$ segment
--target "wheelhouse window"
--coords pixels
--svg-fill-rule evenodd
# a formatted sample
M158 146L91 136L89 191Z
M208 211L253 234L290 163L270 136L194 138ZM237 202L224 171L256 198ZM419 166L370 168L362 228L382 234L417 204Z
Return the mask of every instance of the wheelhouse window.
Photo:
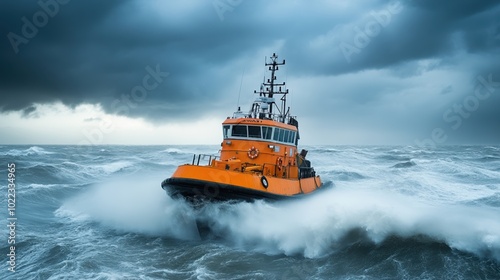
M248 136L251 138L261 138L261 127L259 126L248 126Z
M243 125L234 125L232 129L232 135L230 136L239 137L248 137L247 130L247 126Z
M223 125L223 133L224 139L232 137L245 138L250 138L268 140L273 140L277 142L289 143L294 144L298 135L297 132L291 130L274 127L262 126L248 125Z
M290 142L289 140L290 132L292 131L286 130L285 131L284 142Z
M229 135L230 125L224 125L223 128L223 138L226 139L230 136Z
M272 136L272 127L262 127L262 138L265 139L270 140Z
M285 130L281 129L280 128L279 135L279 140L280 142L284 142L284 138Z

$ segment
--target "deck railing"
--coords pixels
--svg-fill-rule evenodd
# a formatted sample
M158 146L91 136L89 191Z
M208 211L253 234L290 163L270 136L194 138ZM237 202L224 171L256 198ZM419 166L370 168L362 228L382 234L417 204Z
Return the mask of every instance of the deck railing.
M242 118L253 118L277 121L278 122L289 123L291 118L292 119L296 120L298 118L295 116L285 115L277 113L272 113L272 114L267 112L265 113L260 113L256 114L252 113L235 112L232 117L233 119Z
M208 164L209 166L212 162L212 159L220 159L220 156L215 155L203 154L197 154L199 155L194 154L193 157L192 162L192 166L193 164L194 166L196 161L196 165L200 165L200 161L205 160L208 156Z
M290 169L295 166L285 165L280 168L277 164L271 163L264 163L261 170L257 171L262 173L265 175L284 178L290 178ZM220 160L220 156L215 155L203 154L193 154L192 165L196 165L199 166L201 162L201 164L207 163L207 165L211 165L213 160ZM300 167L298 177L300 179L314 177L316 176L314 168L310 167ZM255 164L242 163L242 172L248 167L259 166Z

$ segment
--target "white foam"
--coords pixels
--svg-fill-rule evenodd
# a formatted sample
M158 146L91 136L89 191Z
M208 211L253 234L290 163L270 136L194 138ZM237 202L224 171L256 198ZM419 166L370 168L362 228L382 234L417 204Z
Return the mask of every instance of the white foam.
M117 161L115 162L111 162L106 164L95 166L98 168L103 170L105 174L111 174L115 172L119 171L125 168L129 167L133 165L133 163L129 161Z
M17 149L13 149L6 152L2 155L13 156L21 156L38 155L55 154L52 152L46 151L46 150L40 147L36 146L32 146L32 147L23 150Z
M323 195L293 202L272 204L263 202L227 204L208 204L200 212L196 212L183 203L169 198L159 186L160 178L136 177L117 179L96 185L64 203L55 213L60 217L69 217L73 222L96 221L105 226L124 231L194 240L199 238L195 222L195 218L205 221L216 234L241 246L245 246L268 253L300 254L312 258L327 254L339 247L344 236L354 229L362 229L373 242L378 243L391 236L409 237L419 235L429 236L439 242L444 242L453 248L482 255L486 253L500 260L500 214L496 208L438 203L429 204L415 198L390 191L372 190L365 188L358 189L341 187L327 191Z
M164 150L163 151L163 152L176 154L180 154L187 153L187 152L177 148L168 148Z
M186 204L175 201L169 198L160 186L161 178L151 178L147 173L142 176L138 176L113 179L107 182L96 184L80 194L68 200L57 210L55 214L76 217L84 217L115 229L120 230L159 236L170 236L182 239L199 239L194 217Z
M213 222L212 230L240 245L253 245L260 250L271 253L280 252L287 254L302 254L307 257L317 257L328 253L335 249L342 238L353 229L362 229L372 241L378 243L392 235L407 237L418 235L425 235L440 241L446 242L450 247L479 254L487 252L500 260L500 216L497 209L449 205L429 205L406 196L390 192L344 189L334 189L324 195L301 201L275 205L259 202L253 204L241 203L224 207L225 211L221 211L220 206L211 205L205 217Z

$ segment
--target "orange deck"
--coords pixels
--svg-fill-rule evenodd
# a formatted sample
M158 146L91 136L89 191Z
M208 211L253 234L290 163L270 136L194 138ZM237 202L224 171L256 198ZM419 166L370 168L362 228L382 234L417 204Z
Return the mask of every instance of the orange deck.
M265 188L261 180L264 175L254 172L244 172L223 170L209 166L185 165L181 165L170 178L174 178L190 179L200 181L199 192L209 192L215 194L219 192L218 187L227 186L240 187L241 191L248 190L261 192L269 194L287 197L303 194L308 194L318 189L323 185L319 176L302 179L289 179L270 176L264 176L268 183L268 187ZM206 182L204 185L202 182Z

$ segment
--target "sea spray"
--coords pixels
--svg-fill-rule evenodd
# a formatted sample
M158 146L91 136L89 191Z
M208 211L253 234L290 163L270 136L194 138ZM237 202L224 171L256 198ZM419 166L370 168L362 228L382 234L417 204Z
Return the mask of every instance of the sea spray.
M470 207L462 205L433 205L417 201L413 198L388 191L345 189L332 189L319 196L292 202L270 204L265 202L225 204L213 204L207 205L199 218L207 222L213 231L238 245L270 253L300 254L310 258L320 257L342 248L346 236L354 231L362 232L372 242L378 244L393 236L408 238L419 236L426 236L438 242L443 242L452 248L470 252L483 256L492 256L500 260L500 218L497 209L486 207Z
M118 230L127 231L157 236L168 236L188 240L199 239L193 210L185 203L171 199L160 187L158 183L158 177L147 177L127 176L123 178L113 178L93 186L65 202L57 211L61 215L70 215L74 218L85 219L98 222L105 226Z
M75 219L88 219L117 230L139 233L156 236L169 236L185 240L195 240L200 239L196 223L205 225L214 234L236 245L267 253L293 255L298 254L310 258L322 257L344 247L345 238L353 232L359 232L371 242L378 244L393 236L408 238L424 235L438 242L445 242L449 247L474 253L481 256L492 256L500 261L500 216L495 208L460 205L433 205L414 198L390 191L338 188L325 191L322 195L295 201L274 203L262 201L251 202L208 203L199 209L195 209L184 201L172 199L157 185L158 179L152 177L144 180L132 178L115 178L92 186L87 190L70 199L59 209L57 213L71 213Z

